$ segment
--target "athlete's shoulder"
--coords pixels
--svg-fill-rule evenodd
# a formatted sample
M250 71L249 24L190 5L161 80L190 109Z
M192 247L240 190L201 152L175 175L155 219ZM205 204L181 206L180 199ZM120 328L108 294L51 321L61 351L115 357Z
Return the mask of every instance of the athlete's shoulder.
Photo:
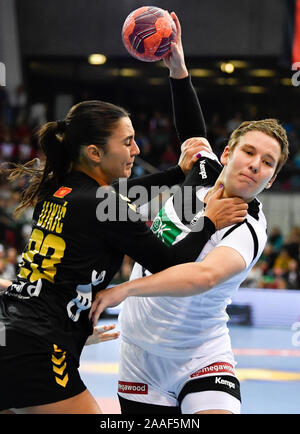
M231 247L240 252L240 254L244 257L247 267L261 256L267 241L266 221L262 211L260 209L258 215L253 216L249 213L244 221L238 224L230 226L229 228L225 228L218 232L218 246L224 246Z
M66 202L72 204L78 202L83 206L87 203L92 199L96 200L96 194L99 184L93 179L87 175L82 172L77 171L73 171L66 175L66 176L62 181L60 185L54 186L49 190L45 200L51 202L56 203L61 205Z
M255 237L257 238L259 243L265 243L267 236L267 224L265 216L262 210L262 204L256 199L247 205L249 206L247 215L244 221L226 228L224 228L219 231L221 240L227 237L231 234L237 239L241 238L245 240L245 234L249 232Z

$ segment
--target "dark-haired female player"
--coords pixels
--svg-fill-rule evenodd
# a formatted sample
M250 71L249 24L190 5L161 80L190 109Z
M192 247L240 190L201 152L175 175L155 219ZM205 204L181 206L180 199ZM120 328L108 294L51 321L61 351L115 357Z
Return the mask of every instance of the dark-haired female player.
M12 179L25 173L31 176L30 183L24 195L20 210L29 205L35 205L30 239L23 254L17 279L0 298L0 323L5 332L5 346L0 346L0 410L10 410L19 413L97 413L101 412L96 402L84 385L78 372L80 354L88 336L92 334L92 325L88 317L89 310L96 293L107 286L120 267L125 253L154 273L176 264L195 260L201 247L218 228L241 221L245 216L247 206L240 199L218 200L219 191L205 210L203 230L192 233L184 240L171 248L161 242L137 216L129 200L118 195L119 184L115 182L115 192L107 188L116 179L130 177L135 156L139 153L134 137L134 130L127 111L114 105L98 101L86 101L73 106L64 121L46 123L39 132L39 142L46 156L45 165L40 169L30 165L16 168L11 174ZM196 160L194 156L201 149L198 139L190 139L184 143L184 149L178 166L164 172L128 181L128 186L142 185L149 190L152 185L170 186L183 181L185 175ZM127 218L102 220L97 217L97 209L103 200L116 209L117 214ZM99 193L99 187L105 190L106 196Z

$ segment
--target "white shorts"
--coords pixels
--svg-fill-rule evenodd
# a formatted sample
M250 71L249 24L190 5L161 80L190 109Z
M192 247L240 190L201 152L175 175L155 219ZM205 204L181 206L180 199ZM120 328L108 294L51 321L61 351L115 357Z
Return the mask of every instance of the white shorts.
M154 355L135 345L122 341L121 348L118 389L118 395L124 399L140 403L172 407L180 407L182 414L191 414L207 410L226 410L239 415L241 406L239 381L236 377L233 365L228 362L228 356L220 357L208 366L202 366L199 358L187 359L171 359Z

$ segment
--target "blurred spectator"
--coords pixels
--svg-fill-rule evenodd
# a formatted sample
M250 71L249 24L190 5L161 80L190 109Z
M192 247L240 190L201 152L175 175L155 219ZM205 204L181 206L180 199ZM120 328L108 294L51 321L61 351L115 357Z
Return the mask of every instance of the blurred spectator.
M21 163L23 164L29 161L35 157L35 153L33 148L31 144L30 137L26 136L22 137L17 149L17 160Z
M40 126L47 122L47 108L45 104L43 103L37 102L30 107L29 116L29 123L33 128L36 127Z
M300 240L300 229L298 226L294 226L291 230L287 238L285 243L285 247L291 257L297 260L299 256Z
M153 116L150 120L149 125L149 138L151 146L151 152L149 155L149 162L155 166L159 168L161 162L161 158L171 140L170 120L167 116L162 114L158 111L156 111Z
M9 125L10 121L10 109L9 96L5 87L0 85L0 122L4 122L7 125Z
M157 130L164 130L168 128L169 126L169 120L167 116L159 111L155 111L153 115L150 119L149 124L149 131L150 133Z
M7 210L8 203L10 195L9 191L5 190L1 190L0 193L0 243L3 244L14 245L14 241L12 236L11 235L11 231L14 225L14 221Z
M167 168L173 165L176 165L178 161L178 156L176 152L174 151L173 147L169 144L168 144L166 149L163 153L161 157L161 161L160 168L162 169Z
M274 267L273 272L274 276L274 280L273 289L286 289L287 287L286 282L284 278L284 271L283 269L278 267L279 268Z
M27 138L31 139L31 135L32 133L31 129L27 123L21 122L17 124L16 123L14 130L14 140L18 142L20 142L25 139L23 138L25 137L29 137Z
M17 270L17 251L16 249L11 247L7 249L7 253L6 258L4 262L4 266L1 274L1 278L8 280L12 280L16 278Z
M293 259L289 262L288 271L283 275L284 281L285 279L287 289L299 289L300 291L300 279L299 264L297 260Z
M244 287L255 288L259 288L261 287L261 283L263 276L263 268L261 265L261 263L257 262L251 270L248 275L246 279L242 284L241 286Z
M269 241L266 245L262 255L258 263L258 264L261 268L264 275L267 275L272 273L272 271L274 264L276 257L277 259L277 254L273 246Z
M133 125L134 124L136 131L139 131L142 135L146 135L148 132L148 130L149 120L147 115L146 112L141 110L140 112L139 110L134 119Z
M17 149L15 144L13 143L11 135L9 131L10 130L7 130L3 137L3 139L0 144L0 159L3 161L16 161L17 157L16 153Z
M233 118L229 119L230 120L226 123L226 127L228 134L230 134L241 124L243 120L242 114L239 110L238 112L236 112Z
M268 238L268 242L272 245L275 252L279 252L282 246L283 242L283 237L280 228L276 227L273 227Z
M26 117L27 98L27 94L25 88L23 84L19 84L16 88L14 92L12 93L10 98L12 111L12 122L15 126L16 125L25 121Z
M277 274L279 274L279 270L283 273L287 271L288 271L290 261L292 260L292 257L290 256L286 247L283 247L275 260L273 267L273 269L277 271Z
M274 289L286 289L286 282L283 276L283 270L279 268L273 268L270 274L266 275L263 274L261 280L259 287L261 288Z

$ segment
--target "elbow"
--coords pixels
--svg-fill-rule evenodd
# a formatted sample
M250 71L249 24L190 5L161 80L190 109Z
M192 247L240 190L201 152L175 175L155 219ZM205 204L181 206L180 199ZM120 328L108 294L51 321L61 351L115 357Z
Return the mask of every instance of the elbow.
M207 270L199 269L194 275L192 279L191 285L193 294L198 294L206 292L210 290L219 283L216 275L210 270Z
M217 285L218 281L218 280L214 274L210 272L205 272L204 275L204 292L211 290L211 289Z

